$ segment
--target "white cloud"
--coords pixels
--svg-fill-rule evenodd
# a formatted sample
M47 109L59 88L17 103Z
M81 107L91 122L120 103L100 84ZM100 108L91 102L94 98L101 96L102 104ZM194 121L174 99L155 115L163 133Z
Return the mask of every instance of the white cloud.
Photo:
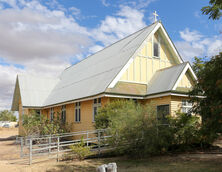
M28 3L21 9L7 9L0 12L0 55L5 58L6 61L9 61L22 64L26 64L35 59L48 59L51 61L55 56L60 57L68 57L76 53L80 53L82 51L82 47L88 46L90 42L86 28L82 27L76 23L73 18L66 17L63 11L58 11L56 10L52 11L43 6L35 1L31 1L33 2Z
M179 32L182 39L182 41L176 41L175 44L178 50L182 56L185 61L192 61L193 57L198 56L196 57L208 56L210 57L215 55L222 51L222 35L216 35L211 37L207 37L201 34L197 31L191 31L187 28L184 30Z
M81 12L81 10L75 7L70 7L69 9L74 16L79 16Z
M22 65L25 69L19 69L12 65L4 66L0 64L0 96L0 110L6 108L10 108L14 89L16 74L21 73L26 73L34 75L47 76L58 76L63 69L70 65L70 62L76 62L83 59L85 57L100 50L104 47L146 26L144 19L144 11L127 6L120 6L120 10L113 15L107 16L105 18L98 27L90 29L80 26L72 16L67 16L64 8L54 0L49 4L52 8L49 8L34 0L12 0L8 1L4 0L0 0L0 4L4 6L0 13L0 61L1 57L5 63ZM81 17L81 11L74 7L68 10L73 11L74 18L79 15ZM3 5L7 4L12 8L7 8ZM100 44L91 45L96 42L100 42Z
M101 0L102 4L107 7L108 6L112 6L116 7L117 5L117 7L122 6L128 6L135 9L140 10L144 9L145 8L151 3L157 0L120 0L116 1L110 0Z
M121 6L119 11L114 15L116 16L107 16L101 23L98 28L97 28L92 31L94 39L97 41L100 41L106 46L118 40L123 38L128 35L146 26L145 22L143 20L144 16L143 12L140 11L132 8L128 6Z
M24 0L12 1L0 0L0 3L3 8L0 12L0 58L2 58L4 62L9 63L18 64L24 66L24 69L19 69L12 65L6 66L0 64L0 109L0 110L11 107L11 102L13 90L17 73L26 73L34 75L47 76L58 76L62 70L70 65L70 58L74 58L74 55L82 52L87 47L91 46L92 41L89 37L89 34L86 28L81 26L70 16L66 16L61 6L52 10L36 1L28 1ZM10 8L5 7L6 3ZM50 5L56 5L56 3Z
M93 54L103 49L105 47L98 45L94 45L96 46L93 46L89 48L89 52Z
M9 66L4 66L0 65L0 96L1 94L0 101L0 111L6 109L10 109L14 87L16 76L19 73L23 73L24 71L23 69L19 69L11 65Z
M180 33L181 38L188 42L196 41L200 40L203 36L197 31L190 31L189 28L187 28L183 31L178 32Z
M110 4L106 1L108 0L101 0L102 4L106 7L108 7Z

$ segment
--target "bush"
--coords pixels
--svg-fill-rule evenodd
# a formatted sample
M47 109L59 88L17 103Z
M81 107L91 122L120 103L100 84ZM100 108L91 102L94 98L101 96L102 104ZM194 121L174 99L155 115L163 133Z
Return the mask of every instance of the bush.
M0 121L7 121L16 122L17 120L17 119L13 112L6 110L2 111L0 111Z
M52 120L54 121L51 121L46 117L42 115L41 116L33 111L32 111L30 115L24 115L23 124L24 129L26 136L33 135L37 136L42 135L51 135L59 133L65 133L70 131L70 126L66 123L67 124L62 123L60 118L58 117L60 116L58 112L57 117Z
M72 150L72 154L74 154L74 158L75 156L78 160L82 160L84 159L88 156L92 154L90 150L90 147L86 147L84 144L84 142L82 138L81 140L78 144L74 145L71 145L70 148Z
M198 142L199 132L199 119L195 117L184 114L178 114L176 118L168 117L165 124L161 123L161 120L158 121L156 111L151 104L142 105L133 101L117 100L119 101L114 101L108 104L99 110L95 121L96 123L95 125L97 129L105 128L108 127L109 131L112 136L108 141L111 146L115 148L116 152L119 154L125 154L137 156L142 157L149 155L165 153L171 149L176 146L182 147L186 146L191 145Z
M170 138L171 135L169 130L163 130L159 126L160 124L156 117L156 112L151 105L147 105L143 106L132 101L118 100L119 101L114 101L100 109L96 118L96 128L100 129L107 127L109 130L112 137L109 141L109 144L114 147L117 152L121 154L135 154L138 156L143 156L147 154L153 154L160 153L163 151L167 150L171 142Z
M177 112L176 117L169 117L169 122L171 130L174 135L173 144L175 145L179 145L180 149L189 148L199 145L200 145L201 141L201 137L200 128L201 130L200 118L197 116L191 115L184 113L178 113Z

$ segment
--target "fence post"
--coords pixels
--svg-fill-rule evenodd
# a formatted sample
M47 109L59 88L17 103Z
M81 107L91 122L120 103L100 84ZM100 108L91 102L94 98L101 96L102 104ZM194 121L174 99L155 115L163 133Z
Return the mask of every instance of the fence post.
M100 131L98 129L98 146L99 156L100 154Z
M87 133L87 139L86 137L87 143L87 148L88 146L88 130Z
M49 149L49 155L51 152L51 134L49 138L48 137Z
M21 146L20 157L23 157L23 137L20 138Z
M59 162L59 145L60 139L58 135L57 140L57 162Z
M29 165L33 164L32 163L32 138L30 138L29 151Z

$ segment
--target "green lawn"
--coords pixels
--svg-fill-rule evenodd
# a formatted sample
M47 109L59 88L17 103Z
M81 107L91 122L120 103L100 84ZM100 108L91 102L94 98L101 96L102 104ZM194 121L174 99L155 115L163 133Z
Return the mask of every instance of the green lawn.
M200 154L201 155L195 155L163 156L155 157L139 160L135 160L122 157L114 158L109 158L95 159L85 160L80 162L76 161L65 162L58 164L56 168L51 171L65 171L63 172L70 171L95 171L95 168L99 165L112 162L116 162L118 167L118 172L149 172L157 171L157 172L161 171L178 172L176 171L183 172L217 172L222 171L222 155L216 155L212 154L208 155L204 155Z

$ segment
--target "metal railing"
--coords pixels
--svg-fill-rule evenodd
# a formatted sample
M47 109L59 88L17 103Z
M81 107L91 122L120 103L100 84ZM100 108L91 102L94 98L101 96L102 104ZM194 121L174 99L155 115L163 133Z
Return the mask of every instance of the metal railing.
M80 144L78 143L82 142L86 145L84 146L90 147L91 151L98 151L99 154L101 150L101 147L104 147L108 145L103 141L112 136L107 135L107 130L90 130L88 131L83 131L68 133L64 133L52 135L34 136L22 137L18 137L16 138L16 142L20 144L20 156L21 158L25 157L29 157L29 162L30 166L32 164L32 160L34 156L39 156L55 154L57 155L57 161L59 161L59 154L62 153L71 151L70 146L73 145Z

